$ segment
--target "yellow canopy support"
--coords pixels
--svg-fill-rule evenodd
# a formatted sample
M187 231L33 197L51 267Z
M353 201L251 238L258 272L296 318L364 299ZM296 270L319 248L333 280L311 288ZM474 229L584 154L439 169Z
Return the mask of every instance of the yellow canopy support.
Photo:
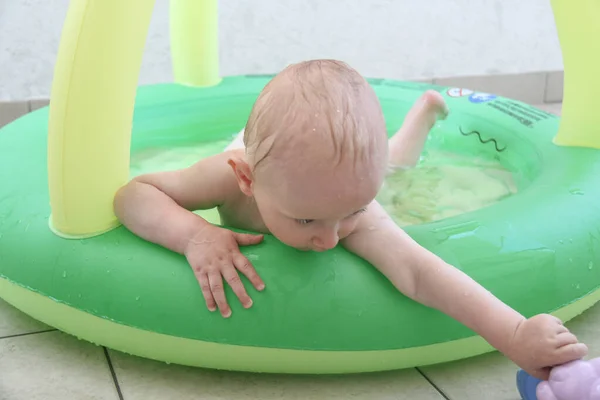
M219 74L218 20L218 0L170 0L170 21L171 55L175 82L180 84L201 87L216 85L221 81Z
M559 130L554 140L556 145L588 147L600 149L600 129L596 108L600 94L600 80L597 75L600 70L600 2L596 0L551 0L563 57L564 69L564 84L562 114Z
M145 41L155 0L77 0L71 2L64 26L55 69L49 114L48 161L49 194L52 213L49 224L55 233L64 237L87 237L99 234L118 226L118 221L113 212L113 199L118 188L127 182L129 175L129 153L133 110Z
M116 192L129 178L131 130L136 91L145 42L155 0L77 0L71 2L64 26L55 69L49 119L48 152L48 174L51 211L50 228L58 235L68 238L83 238L101 234L119 225L113 210L113 199ZM218 71L217 0L171 0L171 40L175 79L178 83L197 86L209 86L220 82Z

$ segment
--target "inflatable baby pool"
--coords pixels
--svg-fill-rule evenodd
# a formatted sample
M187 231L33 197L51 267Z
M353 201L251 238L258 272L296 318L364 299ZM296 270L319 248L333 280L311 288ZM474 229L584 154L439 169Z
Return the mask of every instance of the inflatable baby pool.
M262 244L242 249L266 282L267 290L257 293L245 282L255 306L245 311L227 290L234 316L226 320L206 309L200 288L184 257L142 240L118 224L112 212L112 198L117 188L130 178L129 158L147 150L194 146L213 152L243 126L253 103L270 76L244 76L216 78L209 68L187 79L188 70L176 68L176 83L136 87L141 51L151 7L145 1L89 0L71 4L57 64L51 105L16 120L0 131L0 297L24 312L67 333L113 349L166 362L213 368L284 373L336 373L387 370L456 360L493 350L479 336L452 319L402 296L372 265L340 248L323 253L305 253L289 248L268 235ZM507 98L460 89L382 79L370 79L384 108L390 134L397 130L412 103L428 88L442 92L452 112L429 144L448 151L496 160L515 175L518 193L488 207L438 221L405 227L408 233L426 247L471 276L506 303L527 316L550 311L567 321L595 303L600 295L600 215L599 198L600 152L594 148L594 135L577 130L594 116L568 104L574 85L565 90L564 119ZM191 1L183 13L178 2L173 18L207 17L209 10ZM214 211L202 212L211 222L219 223ZM133 25L126 16L134 13L139 17ZM107 35L106 20L115 22ZM213 29L212 25L202 24L198 29ZM576 93L587 93L582 83ZM209 46L201 50L213 54Z

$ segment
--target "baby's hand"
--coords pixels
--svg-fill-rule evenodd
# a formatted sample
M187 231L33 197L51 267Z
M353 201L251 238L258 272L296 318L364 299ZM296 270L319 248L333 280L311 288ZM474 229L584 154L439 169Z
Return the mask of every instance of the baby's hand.
M578 342L577 338L566 328L558 318L547 314L540 314L524 321L519 325L515 333L509 349L506 355L524 370L534 377L544 380L548 379L551 368L584 357L588 351L587 345Z
M245 308L249 308L252 304L252 300L247 293L236 269L242 272L250 281L257 290L263 290L265 285L250 262L239 250L239 245L250 245L257 244L262 241L264 235L255 235L238 233L212 225L201 228L189 242L184 253L200 284L209 311L215 311L217 306L225 319L231 315L231 310L227 302L222 277L229 284Z

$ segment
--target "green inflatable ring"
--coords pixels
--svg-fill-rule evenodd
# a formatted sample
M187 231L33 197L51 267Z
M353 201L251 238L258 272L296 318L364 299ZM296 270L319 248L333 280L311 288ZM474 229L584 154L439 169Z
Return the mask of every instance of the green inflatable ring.
M27 115L0 129L0 296L34 318L91 342L136 355L174 363L212 368L285 373L335 373L386 370L450 361L492 351L491 347L466 327L444 315L404 297L371 265L340 248L324 253L300 253L267 236L263 244L243 249L265 281L268 289L259 294L245 281L255 305L244 311L228 287L227 294L234 311L229 320L207 310L198 284L184 257L140 239L122 227L89 239L67 240L52 233L48 226L47 136L48 108ZM552 143L560 118L517 101L478 93L463 95L459 90L425 84L370 79L382 103L390 134L399 127L406 112L423 91L432 88L443 93L452 111L428 144L452 151L493 157L516 174L519 193L486 208L432 223L406 227L407 232L421 244L468 274L505 302L527 316L550 311L567 321L595 303L600 297L600 215L597 204L600 188L594 180L600 173L600 150L559 147ZM132 139L132 153L151 148L207 143L228 138L244 125L253 102L270 76L227 77L219 85L201 89L172 84L139 87L136 100Z

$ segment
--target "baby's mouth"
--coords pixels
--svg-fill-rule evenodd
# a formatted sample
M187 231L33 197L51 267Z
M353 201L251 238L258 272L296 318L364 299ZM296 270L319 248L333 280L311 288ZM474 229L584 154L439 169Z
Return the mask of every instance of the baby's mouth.
M307 252L312 251L312 248L306 247L293 247L297 250L303 252Z
M323 252L327 250L327 249L316 247L312 248L313 251L318 252Z

